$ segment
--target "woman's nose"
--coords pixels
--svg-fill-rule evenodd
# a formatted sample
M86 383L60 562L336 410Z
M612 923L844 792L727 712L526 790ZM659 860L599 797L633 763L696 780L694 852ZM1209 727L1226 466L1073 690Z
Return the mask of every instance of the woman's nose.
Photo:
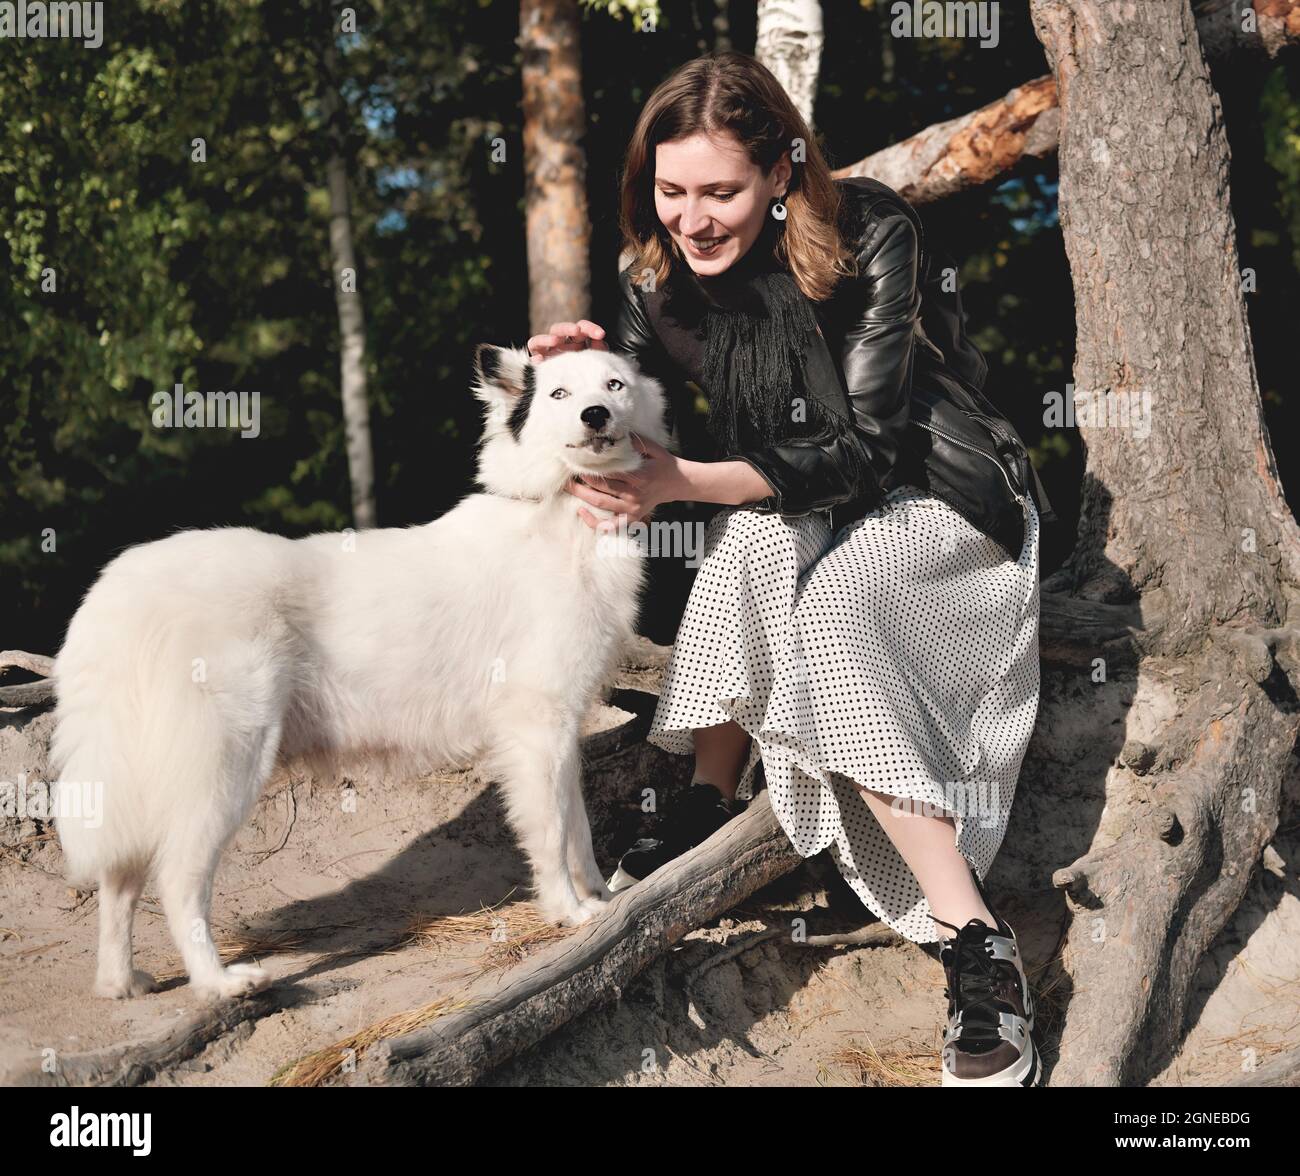
M703 236L709 227L711 218L702 207L688 201L686 208L681 217L680 222L682 234L688 236Z

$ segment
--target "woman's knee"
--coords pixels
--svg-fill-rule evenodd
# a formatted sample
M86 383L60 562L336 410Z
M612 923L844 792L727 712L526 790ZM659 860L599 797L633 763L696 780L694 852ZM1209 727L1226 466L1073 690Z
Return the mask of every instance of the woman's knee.
M713 558L728 558L733 555L749 558L761 557L764 553L781 554L787 548L793 548L794 538L780 515L736 508L718 513L711 522L705 534L703 567Z

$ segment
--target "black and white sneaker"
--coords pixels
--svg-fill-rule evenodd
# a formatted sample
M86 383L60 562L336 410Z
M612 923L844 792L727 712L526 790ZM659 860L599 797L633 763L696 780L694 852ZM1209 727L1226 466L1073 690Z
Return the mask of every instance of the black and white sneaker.
M947 979L948 1019L942 1052L942 1086L1038 1086L1042 1072L1041 1057L1033 1037L1034 999L1026 978L1016 937L1011 927L995 915L998 926L991 930L981 919L972 919L960 929L942 920L935 920L956 932L956 938L944 942L939 956Z
M651 836L641 838L623 854L616 869L606 884L615 892L625 889L644 879L665 864L703 842L746 807L743 802L726 799L714 785L698 781L690 786L674 806L657 820Z

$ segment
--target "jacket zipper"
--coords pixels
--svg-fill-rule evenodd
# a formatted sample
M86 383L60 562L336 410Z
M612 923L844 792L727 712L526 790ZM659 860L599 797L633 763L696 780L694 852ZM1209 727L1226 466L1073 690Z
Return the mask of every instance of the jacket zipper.
M985 452L932 425L919 421L914 421L912 422L960 447L978 455L993 463L1002 474L1013 496L1023 508L1026 499L1013 485L1005 467L1002 463Z

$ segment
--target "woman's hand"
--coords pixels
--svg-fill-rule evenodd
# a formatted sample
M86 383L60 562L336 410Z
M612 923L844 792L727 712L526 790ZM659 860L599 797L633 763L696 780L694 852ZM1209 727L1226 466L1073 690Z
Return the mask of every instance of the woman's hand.
M681 469L681 459L653 441L632 433L631 438L644 459L638 470L609 476L585 475L572 479L566 487L567 491L590 505L611 511L624 518L600 519L583 507L577 513L588 526L601 531L615 530L622 521L628 526L645 519L658 505L681 498L684 485Z
M579 351L588 349L609 350L603 328L588 320L581 320L576 323L561 322L551 325L548 333L531 337L527 343L527 350L532 357L538 361L566 351Z

